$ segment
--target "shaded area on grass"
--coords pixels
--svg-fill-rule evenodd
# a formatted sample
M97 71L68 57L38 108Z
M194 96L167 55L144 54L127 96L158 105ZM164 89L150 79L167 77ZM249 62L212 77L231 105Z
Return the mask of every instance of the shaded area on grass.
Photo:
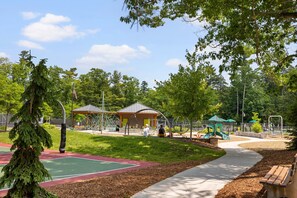
M136 160L150 161L162 163L168 163L194 160L198 159L218 157L223 155L223 151L215 151L211 149L202 147L188 143L173 139L165 138L158 138L150 137L148 138L136 136L115 137L97 136L91 136L89 141L91 145L82 145L77 147L69 146L68 150L73 152L86 153L96 155L106 156L118 158L122 158Z
M188 161L206 158L216 158L223 155L225 151L219 150L215 150L186 142L184 142L169 138L164 138L150 137L146 138L141 136L101 136L78 132L68 131L67 132L66 152L68 151L77 153L97 155L101 156L127 159L143 161L148 161L162 163L167 163ZM53 146L50 150L58 150L60 141L60 131L57 129L48 129L53 139ZM0 142L10 143L11 142L8 138L8 133L0 134Z

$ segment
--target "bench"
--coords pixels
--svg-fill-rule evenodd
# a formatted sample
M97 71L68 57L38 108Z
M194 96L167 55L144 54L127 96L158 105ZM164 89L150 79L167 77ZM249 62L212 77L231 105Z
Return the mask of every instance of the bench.
M294 161L291 166L273 166L269 172L260 180L260 183L262 183L267 191L267 198L296 198L297 196L297 174L295 174L297 166L297 153L294 158Z

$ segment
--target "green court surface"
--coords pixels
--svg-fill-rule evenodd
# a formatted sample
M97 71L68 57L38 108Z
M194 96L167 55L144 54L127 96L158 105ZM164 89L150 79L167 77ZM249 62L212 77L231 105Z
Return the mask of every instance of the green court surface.
M69 178L82 176L91 174L96 173L100 173L110 171L118 170L131 167L137 166L138 165L130 164L125 164L114 162L113 162L98 160L84 158L74 157L63 157L65 158L61 158L46 160L42 160L42 162L51 175L53 180ZM4 167L3 163L1 166L0 164L0 171ZM0 176L4 175L2 174L4 173L0 172Z
M10 149L11 148L5 147L0 146L0 154L9 153L11 152Z
M100 160L96 160L84 158L74 157L66 157L64 158L53 159L47 160L42 160L42 162L51 175L53 180L58 179L63 179L65 178L81 176L90 174L110 171L117 170L125 168L137 166L133 164L125 164L114 162L104 161Z
M52 182L47 180L47 184L52 185L56 184L60 182L70 181L74 181L89 178L96 176L102 175L109 174L115 171L124 171L127 167L127 169L140 166L137 162L135 165L132 161L123 162L118 160L111 159L111 161L105 159L99 156L90 156L86 155L76 154L67 155L62 157L60 156L56 157L55 154L46 154L41 161L49 172L52 178ZM13 152L11 152L9 147L0 146L0 178L3 174L2 169L9 161ZM7 187L3 187L0 191L9 189ZM65 181L62 179L66 179Z
M127 168L138 166L138 165L126 163L122 163L100 160L80 157L69 156L67 157L51 159L41 160L45 167L49 172L52 177L52 181L63 179L73 178L90 175L91 174L97 174L124 169ZM10 149L6 150L0 147L0 153L8 153ZM3 174L1 170L5 165L5 164L0 164L0 178ZM8 188L6 187L0 190L4 190Z

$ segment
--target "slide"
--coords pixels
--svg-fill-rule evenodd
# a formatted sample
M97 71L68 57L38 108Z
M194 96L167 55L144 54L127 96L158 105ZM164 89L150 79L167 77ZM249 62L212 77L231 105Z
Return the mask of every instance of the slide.
M216 132L217 135L221 136L223 140L230 140L230 138L228 134L224 132Z
M216 135L220 136L220 138L221 136L223 140L230 140L230 138L228 134L224 132L216 132ZM203 137L205 139L207 139L211 137L212 136L214 136L214 133L212 132L208 132L210 133L206 133Z

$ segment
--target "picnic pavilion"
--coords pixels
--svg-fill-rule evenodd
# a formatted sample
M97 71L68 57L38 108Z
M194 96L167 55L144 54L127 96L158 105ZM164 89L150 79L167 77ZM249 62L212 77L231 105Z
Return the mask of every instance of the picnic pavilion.
M86 116L85 125L88 129L88 127L92 127L93 123L94 123L94 119L96 120L98 116L104 114L108 113L110 112L101 109L95 106L89 104L89 105L84 106L76 109L72 110L73 118L75 114L82 114Z
M120 118L120 127L124 127L128 123L131 128L142 128L147 124L151 127L157 127L157 117L159 114L159 112L153 109L138 102L122 109L117 112Z

